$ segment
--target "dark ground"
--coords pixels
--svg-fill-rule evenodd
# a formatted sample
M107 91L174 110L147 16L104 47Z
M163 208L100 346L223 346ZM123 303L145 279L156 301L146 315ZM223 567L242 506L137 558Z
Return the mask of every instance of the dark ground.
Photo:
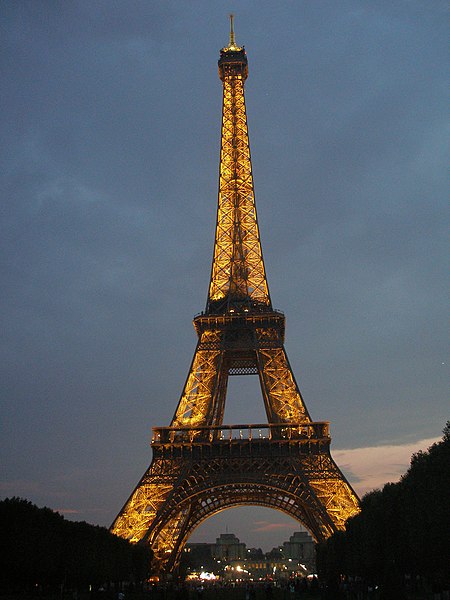
M206 587L200 594L195 588L184 590L165 589L161 588L150 591L126 591L124 600L246 600L246 587L223 588ZM293 593L288 588L273 588L270 593L262 586L255 586L253 595L249 600L382 600L387 597L391 600L397 600L396 595L383 597L378 592L366 593L341 593L321 591L299 590ZM27 594L23 593L10 594L0 591L0 600L118 600L118 593L113 591L76 593L65 591L62 595L60 592ZM398 600L448 600L444 596L438 597L431 593L421 593L402 595Z

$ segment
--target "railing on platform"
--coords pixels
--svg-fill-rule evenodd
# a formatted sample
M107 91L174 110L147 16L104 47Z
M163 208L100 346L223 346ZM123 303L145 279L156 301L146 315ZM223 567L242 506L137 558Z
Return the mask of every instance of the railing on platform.
M153 428L152 444L202 443L210 443L231 442L264 440L279 441L313 440L329 438L329 422L311 422L299 424L261 424L227 425L208 427L161 427Z

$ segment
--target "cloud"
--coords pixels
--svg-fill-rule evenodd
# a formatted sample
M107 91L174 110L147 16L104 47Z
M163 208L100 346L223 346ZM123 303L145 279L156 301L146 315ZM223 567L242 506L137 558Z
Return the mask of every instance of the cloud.
M35 481L19 480L15 480L11 481L4 481L0 482L0 497L27 497L32 494L40 493L43 489L43 485L39 482Z
M62 515L66 518L70 520L80 521L89 519L92 520L97 514L101 514L103 512L103 508L66 508L54 508L55 511Z
M279 530L292 530L292 522L279 523L275 523L266 521L256 521L253 530L255 532L267 532Z
M427 438L416 442L399 445L384 445L338 450L333 451L333 457L352 485L357 493L361 496L374 489L382 487L385 483L398 481L409 467L411 455L421 450L425 450L441 438Z

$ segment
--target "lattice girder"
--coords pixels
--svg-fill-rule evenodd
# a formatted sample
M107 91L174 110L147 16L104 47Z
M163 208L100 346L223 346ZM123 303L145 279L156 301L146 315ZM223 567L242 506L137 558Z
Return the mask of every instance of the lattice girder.
M317 466L318 477L310 480L309 484L330 515L337 530L344 530L347 519L359 512L359 501L355 494L347 482L343 478L337 466L329 455L320 456L320 462Z
M292 423L311 422L310 418L292 371L284 347L261 348L257 353L261 385L267 408L269 421L273 423Z
M214 412L214 400L220 372L220 362L223 355L220 348L223 332L216 330L205 330L201 334L187 380L171 425L175 427L190 427L210 425Z
M158 512L174 489L176 482L184 465L179 461L174 461L169 471L165 460L155 459L152 463L133 492L111 527L113 533L132 542L139 542L146 534Z
M227 296L231 300L247 300L270 306L270 300L262 254L255 203L244 92L244 79L241 74L232 72L223 79L223 105L218 205L214 253L209 294L209 301L224 300Z

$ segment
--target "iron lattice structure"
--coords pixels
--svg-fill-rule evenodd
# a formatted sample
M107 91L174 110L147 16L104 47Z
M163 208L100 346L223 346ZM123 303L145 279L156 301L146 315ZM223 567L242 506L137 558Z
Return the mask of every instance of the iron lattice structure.
M324 539L336 530L343 529L348 518L359 511L359 500L330 455L329 423L312 422L291 369L284 347L285 317L272 308L262 255L256 212L244 92L248 70L245 49L237 46L231 25L230 44L220 52L219 75L223 83L223 104L217 221L212 269L206 310L193 319L198 341L188 376L170 427L154 428L152 441L153 461L110 528L114 533L133 542L149 543L153 549L156 566L163 572L170 572L177 566L182 548L192 532L203 520L226 508L242 505L259 505L283 511L305 525L317 541ZM268 422L260 425L223 425L228 376L258 374Z

